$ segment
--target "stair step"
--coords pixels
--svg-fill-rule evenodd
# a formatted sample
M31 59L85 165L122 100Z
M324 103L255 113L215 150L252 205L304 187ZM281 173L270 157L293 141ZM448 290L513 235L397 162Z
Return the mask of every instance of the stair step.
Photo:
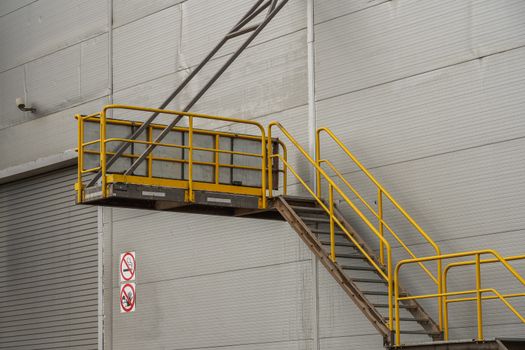
M325 217L315 217L305 216L301 216L301 218L303 221L321 223L329 223L330 221L330 219Z
M317 207L312 207L298 206L292 205L291 208L295 210L297 212L301 212L320 213L326 213L326 212L323 208Z
M372 305L375 307L378 308L388 308L389 306L388 304L380 303L377 303ZM400 308L409 309L414 309L417 307L413 306L412 306L400 304Z
M354 282L363 283L372 283L383 284L387 285L388 283L387 281L380 279L359 278L358 278L354 278L350 279Z
M293 206L293 205L302 206L302 204L306 204L312 206L312 207L317 206L317 201L311 197L293 196L288 195L283 198L289 203L289 204ZM295 203L301 203L301 205L293 204Z
M403 334L423 335L429 335L427 336L435 335L439 335L440 333L433 332L429 332L424 330L405 330L401 329L400 333ZM394 331L395 333L395 330Z
M375 295L384 296L388 296L388 292L384 291L363 291L363 294L368 295ZM399 296L402 297L407 296L406 293L400 293Z
M346 242L335 242L335 246L339 246L350 247L357 249L357 248L354 244ZM329 241L322 240L319 242L323 245L331 245L331 242Z
M430 322L427 320L419 320L414 318L406 317L400 317L400 321L409 322L427 323ZM388 323L389 318L387 317L384 319L385 323ZM395 322L395 319L394 320Z
M317 234L330 234L330 230L328 229L324 229L312 228L311 231ZM334 230L335 235L340 235L347 236L345 235L347 234L340 230Z
M336 254L336 258L342 258L353 259L368 260L364 255L358 254L348 254L342 253L340 254Z
M342 269L347 270L352 270L365 271L369 271L378 272L376 268L371 266L361 266L345 265L341 265Z

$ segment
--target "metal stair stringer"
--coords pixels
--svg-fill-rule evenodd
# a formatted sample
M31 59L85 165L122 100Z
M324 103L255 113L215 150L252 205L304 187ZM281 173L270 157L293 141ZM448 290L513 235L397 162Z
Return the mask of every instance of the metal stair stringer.
M311 230L298 215L282 195L273 199L273 205L296 232L313 253L318 257L320 261L337 282L372 324L384 338L385 344L390 343L392 334L381 314L377 310L366 298L359 288L346 275L339 265L331 260L320 241Z
M401 302L417 321L417 322L427 333L434 341L443 340L443 332L441 332L439 326L416 300L402 300ZM374 260L378 266L383 266L378 260L376 255L352 226L348 222L336 206L334 209L334 215L341 223L352 235L361 246ZM411 294L400 284L398 285L400 293L408 296ZM383 268L385 274L387 270Z

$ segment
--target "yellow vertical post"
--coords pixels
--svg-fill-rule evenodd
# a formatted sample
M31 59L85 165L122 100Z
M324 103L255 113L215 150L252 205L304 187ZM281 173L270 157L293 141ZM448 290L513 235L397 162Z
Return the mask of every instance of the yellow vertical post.
M319 198L321 198L322 193L321 186L321 174L319 170L319 167L321 166L321 162L320 135L320 129L318 129L316 133L315 156L315 161L318 166L317 168L316 166L316 193Z
M219 175L220 169L219 164L219 158L220 152L219 154L220 141L219 134L216 134L215 137L215 184L219 184Z
M77 115L78 125L78 140L77 138L78 146L78 155L77 178L77 202L80 203L82 202L83 184L82 180L83 166L83 125L84 121L81 115Z
M283 193L286 197L287 193L287 186L288 166L287 168L288 156L286 147L283 143L282 145L283 151L283 160L284 158L283 167Z
M395 320L395 342L397 346L401 345L400 318L399 294L398 281L399 281L398 268L396 268L396 273L394 281L395 281L394 286ZM392 312L390 312L391 307L390 309L389 307L389 324L391 328L392 326ZM389 290L391 289L390 286L390 282L389 285Z
M152 172L153 164L153 152L150 152L148 155L148 162L147 167L148 165L147 176L150 178L154 177L153 176ZM153 140L153 129L150 125L148 128L148 142L149 142L148 146L150 146Z
M476 256L476 292L477 312L478 334L478 340L483 340L483 324L482 317L483 319L482 312L482 302L481 279L481 266L480 255L482 254L477 253Z
M438 292L439 296L438 297L438 322L440 330L443 331L444 325L444 309L443 282L444 276L443 278L442 265L442 259L438 257L437 264L437 274ZM442 252L438 251L438 255L442 254L440 253Z
M187 200L190 202L194 202L193 185L193 116L189 115L189 127L188 148L189 146L188 153L188 196Z
M333 187L330 183L329 186L329 199L330 221L330 257L333 262L336 262L335 243L334 219L334 204L333 191Z
M267 200L266 193L267 187L266 168L267 164L269 166L271 162L272 158L269 158L271 154L267 148L266 142L266 138L264 128L261 127L260 132L261 130L261 154L262 158L261 163L261 207L266 209L267 205ZM267 138L270 145L272 142L271 136ZM268 180L268 182L272 175L270 170L270 177ZM271 192L271 186L270 189Z
M441 302L441 306L439 305L437 306L443 308L443 323L444 324L440 325L441 329L444 333L444 339L446 342L449 338L448 323L448 302L447 295L448 291L447 284L447 275L448 269L444 272L442 277L438 276L439 279L440 277L442 287L442 291L438 293L442 293ZM438 301L440 300L438 296Z
M383 213L383 194L381 189L378 189L377 201L377 205L379 225L379 233L381 237L384 237ZM380 263L384 265L384 244L382 240L380 240Z
M389 247L387 250L387 267L388 289L388 310L389 320L388 325L391 332L395 328L393 327L394 309L393 300L394 294L394 287L397 291L398 287L397 286L398 283L396 278L395 280L393 273L392 258L391 250ZM396 320L400 319L396 316ZM399 295L396 296L399 297Z
M268 195L271 199L273 196L273 158L274 160L273 151L273 145L271 141L272 140L271 133L271 124L268 128L267 152L268 164Z
M105 198L107 197L107 189L106 166L106 111L102 110L100 117L100 159L101 175L102 197Z

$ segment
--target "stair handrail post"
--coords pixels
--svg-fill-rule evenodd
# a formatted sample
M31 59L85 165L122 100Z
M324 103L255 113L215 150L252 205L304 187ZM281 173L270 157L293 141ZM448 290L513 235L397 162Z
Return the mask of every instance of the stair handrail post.
M101 178L101 182L102 198L107 198L107 178L106 155L106 145L107 123L107 117L106 108L103 108L100 114L100 156Z
M318 132L316 133L315 152L315 161L319 168L321 167L321 158L320 137L320 133ZM317 187L316 185L317 194L320 198L322 196L321 181L321 174L317 167L315 171L316 175L316 181Z
M475 270L476 268L476 294L477 314L477 318L478 332L477 336L479 341L484 340L483 331L483 318L482 301L481 278L481 272L480 253L477 253L475 257L476 263Z
M378 220L379 232L381 236L384 236L383 214L383 199L382 190L378 188L377 195L377 204L378 216L379 216ZM380 261L384 266L384 246L381 240L380 243L380 247L379 245L380 255Z
M267 150L268 156L267 163L268 163L267 167L268 175L268 196L269 198L273 198L273 160L274 159L273 154L273 145L271 141L272 140L271 129L272 128L268 128Z
M78 133L77 150L78 156L77 163L78 161L77 168L77 202L80 203L82 202L83 184L83 145L84 123L83 119L81 115L74 115L78 122Z
M329 206L330 212L330 257L333 262L336 262L335 243L334 219L334 205L333 188L332 184L329 184L329 200L330 208Z
M395 308L395 345L400 347L401 343L400 321L399 288L399 272L401 265L398 263L396 266L394 274L394 290L395 296L394 294Z
M193 118L190 114L188 122L188 202L194 202L193 185Z

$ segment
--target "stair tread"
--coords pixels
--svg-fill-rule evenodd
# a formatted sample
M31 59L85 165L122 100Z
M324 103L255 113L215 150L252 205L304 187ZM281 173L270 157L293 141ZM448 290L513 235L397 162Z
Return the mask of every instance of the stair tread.
M441 333L439 332L434 332L423 330L405 330L401 329L400 332L402 334L411 334L432 335L437 335Z
M330 230L328 229L311 228L311 231L318 234L330 234ZM345 232L341 230L337 230L337 229L333 232L337 235L345 235Z
M309 207L292 205L291 208L295 210L297 213L297 211L310 212L326 213L326 212L323 208L319 207Z
M400 321L413 322L427 323L429 321L427 320L419 320L414 318L406 317L400 317ZM390 317L386 317L384 318L385 322L388 322L389 318ZM394 320L395 322L395 317Z
M303 221L317 222L328 223L330 222L330 219L325 217L318 217L304 216L300 216Z
M381 303L374 303L373 306L377 308L388 308L389 306L389 304ZM409 309L413 309L417 308L415 306L407 305L400 304L399 306L400 308Z
M335 245L338 246L343 246L348 247L357 248L354 244L346 242L335 242ZM332 243L329 241L320 240L321 244L325 245L329 245Z
M388 282L384 280L380 279L361 278L360 278L354 278L350 279L354 282L363 283L373 283L384 284L388 284Z
M343 253L339 254L336 254L336 258L343 258L354 259L358 259L367 260L368 258L361 254L348 254Z
M382 291L369 291L365 290L364 289L363 294L368 295L377 295L388 296L388 292ZM408 294L404 293L400 293L399 296L402 297L406 296Z
M342 269L347 270L352 270L369 271L378 272L376 268L371 266L363 266L347 265L343 264L342 266L341 264Z

